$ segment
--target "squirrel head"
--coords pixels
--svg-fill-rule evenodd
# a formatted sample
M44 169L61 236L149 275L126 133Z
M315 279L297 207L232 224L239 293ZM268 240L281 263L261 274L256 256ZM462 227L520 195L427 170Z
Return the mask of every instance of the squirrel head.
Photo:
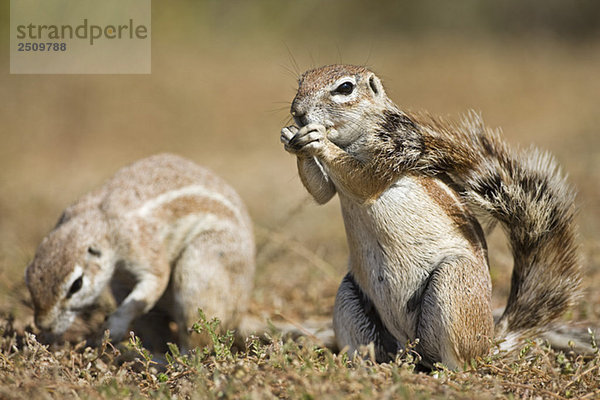
M298 127L313 123L324 125L329 131L328 138L341 148L346 148L360 138L376 120L383 111L394 106L387 96L380 80L373 72L361 66L345 65L329 65L305 72L299 79L299 87L291 107L291 113Z
M70 326L78 312L94 303L108 282L112 273L112 253L107 237L107 224L100 213L94 211L78 215L70 219L63 214L58 224L43 240L37 249L34 259L26 269L25 278L34 305L35 323L40 329L60 335Z

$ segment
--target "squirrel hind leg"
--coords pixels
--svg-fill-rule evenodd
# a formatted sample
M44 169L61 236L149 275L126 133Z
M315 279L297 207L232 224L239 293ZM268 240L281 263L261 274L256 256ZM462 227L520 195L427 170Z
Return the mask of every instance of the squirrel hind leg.
M385 327L377 311L371 301L362 291L349 272L343 279L339 287L334 305L333 320L334 330L338 348L345 351L351 356L363 346L373 345L376 362L387 362L393 359L396 353L403 347Z
M203 347L212 343L207 333L190 332L190 328L201 319L198 310L202 310L208 321L216 317L220 320L220 333L236 328L240 316L244 313L250 291L246 284L247 279L245 269L251 273L254 269L247 265L249 257L237 251L235 243L231 239L226 231L217 232L211 231L199 235L190 242L183 250L174 263L172 272L171 283L172 301L171 312L178 327L179 343L185 348Z
M423 358L423 364L431 366L438 361L451 368L458 368L474 357L486 354L492 344L494 328L491 307L491 285L487 265L481 265L476 261L466 257L448 257L437 266L430 276L421 296L419 318L417 324L417 337L419 341L416 350Z

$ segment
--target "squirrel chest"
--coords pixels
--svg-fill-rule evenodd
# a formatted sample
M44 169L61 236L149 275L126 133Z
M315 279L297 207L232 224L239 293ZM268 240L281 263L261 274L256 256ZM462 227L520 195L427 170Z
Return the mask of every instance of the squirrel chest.
M350 253L350 272L363 291L375 305L384 323L397 338L414 339L417 315L414 304L419 303L421 292L433 270L448 257L467 257L481 265L481 276L477 279L484 279L491 285L488 270L486 243L480 226L461 201L458 194L441 179L407 175L395 182L372 203L360 204L343 194L339 193Z

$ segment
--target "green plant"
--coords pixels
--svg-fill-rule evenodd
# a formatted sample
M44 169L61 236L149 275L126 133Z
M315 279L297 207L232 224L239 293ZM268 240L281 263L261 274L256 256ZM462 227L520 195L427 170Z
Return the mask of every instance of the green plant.
M204 354L207 355L213 352L218 360L224 360L231 359L233 356L231 350L234 340L234 335L233 331L228 330L223 334L219 334L220 320L217 318L213 318L209 320L200 308L198 312L200 320L192 325L192 331L199 334L207 334L211 341L212 346L205 346L203 350Z

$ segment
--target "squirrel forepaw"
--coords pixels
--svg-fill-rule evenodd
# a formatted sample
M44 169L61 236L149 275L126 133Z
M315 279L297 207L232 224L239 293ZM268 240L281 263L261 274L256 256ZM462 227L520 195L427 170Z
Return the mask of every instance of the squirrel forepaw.
M291 125L293 126L284 127L281 131L280 140L284 145L284 149L289 152L295 154L295 152L289 145L290 140L291 140L298 131L300 129L295 126Z
M110 338L113 343L119 342L125 339L129 332L129 327L131 320L127 318L120 317L117 313L113 313L107 320L104 325L103 331L109 330L110 334Z
M284 148L289 152L297 155L312 156L319 155L325 145L326 135L326 129L323 125L317 124L309 124L299 129L294 126L282 129L281 139L284 144ZM288 137L292 133L294 133L292 137Z
M298 131L300 129L293 125L291 126L285 127L281 130L281 134L280 138L281 142L285 145L289 143L289 142Z

